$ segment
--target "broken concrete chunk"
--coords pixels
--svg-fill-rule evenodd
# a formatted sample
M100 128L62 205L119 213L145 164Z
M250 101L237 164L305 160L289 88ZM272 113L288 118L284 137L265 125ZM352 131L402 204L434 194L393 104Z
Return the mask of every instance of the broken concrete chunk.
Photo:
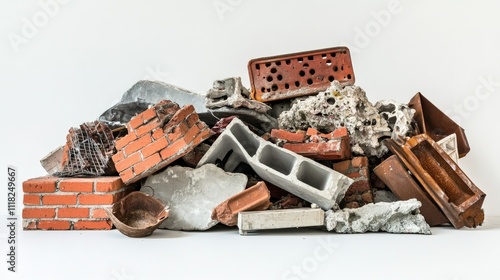
M296 130L300 129L304 130L311 127L321 131L330 132L341 127L346 127L349 133L352 152L357 155L361 155L382 157L387 152L387 148L381 144L382 138L391 136L391 130L386 120L381 117L377 109L368 100L364 91L359 86L342 86L338 81L334 81L327 90L302 101L298 100L289 111L283 112L278 119L280 129Z
M255 172L264 180L273 184L312 203L315 203L324 209L329 209L341 200L345 192L353 180L323 165L266 141L253 133L238 119L234 119L231 123L212 145L210 149L200 161L198 166L208 163L214 163L230 172L234 170L242 163L250 165Z
M409 136L413 131L411 124L415 110L410 108L407 104L403 104L396 102L392 100L383 100L376 103L375 106L379 112L380 115L387 121L390 128L392 132L391 138L396 140L399 137L404 137Z
M220 119L235 116L244 122L251 125L256 128L261 130L258 134L260 135L264 133L269 132L274 128L278 128L278 123L276 119L269 115L264 113L260 113L250 109L242 108L223 107L209 110L209 113L203 114L200 115L200 119L209 125L212 126L220 120Z
M245 107L249 109L254 110L260 113L266 113L271 110L271 107L261 102L249 99L250 92L242 85L240 76L221 80L216 80L213 84L213 88L209 90L206 96L206 108L218 108L226 106L236 108Z
M436 142L441 146L441 147L450 157L454 162L458 164L459 155L458 153L458 149L457 138L455 133L452 134Z
M229 198L214 209L212 213L212 219L220 222L228 226L233 226L237 224L238 213L245 211L260 211L268 209L271 204L270 199L270 193L265 183L261 181L255 185Z
M246 235L248 231L274 229L291 228L323 226L325 221L324 217L325 213L322 209L302 208L298 208L294 209L274 210L261 211L241 212L238 215L238 223L239 233L242 235Z
M119 102L102 114L99 118L99 120L123 125L130 121L133 116L145 110L150 106L156 104L162 100L170 100L182 106L187 105L192 105L198 113L202 113L206 112L205 104L205 96L178 87L173 85L158 81L141 80L135 84L124 94Z
M175 166L169 167L163 172L148 177L141 191L152 194L150 188L153 189L154 196L160 200L170 208L170 213L169 218L158 227L162 229L179 230L207 230L219 222L211 218L213 209L224 201L244 190L247 182L247 178L244 174L232 173L227 173L214 165L210 164L206 164L197 169L193 169L188 167Z
M373 192L373 201L374 203L385 202L394 202L399 200L391 191L387 190L376 190L374 191Z
M326 226L328 231L334 231L338 233L363 233L369 231L373 232L382 231L393 233L410 233L431 234L430 227L425 221L424 217L420 215L418 210L421 205L421 203L415 199L411 199L406 201L399 201L391 203L382 202L374 204L368 204L362 207L355 209L346 209L334 211L330 210L326 212L325 219Z
M54 173L62 171L63 168L62 163L64 155L64 146L60 146L41 159L40 162L42 166L47 172L50 175L54 174Z
M66 138L67 141L63 151L62 166L62 170L53 174L56 176L66 177L69 176L93 176L112 175L116 173L111 157L114 152L114 138L110 128L104 122L95 121L82 124L77 128L71 128Z
M421 202L422 204L420 211L430 226L441 225L439 224L449 223L449 221L444 214L425 191L413 178L397 157L396 155L392 155L380 164L374 169L375 174L389 187L394 195L401 200L406 200L414 198Z
M470 180L460 168L431 137L426 134L419 134L409 139L404 143L398 143L391 139L384 140L385 144L399 159L403 164L414 176L450 221L455 228L468 227L475 227L482 224L484 220L484 213L482 206L486 195Z

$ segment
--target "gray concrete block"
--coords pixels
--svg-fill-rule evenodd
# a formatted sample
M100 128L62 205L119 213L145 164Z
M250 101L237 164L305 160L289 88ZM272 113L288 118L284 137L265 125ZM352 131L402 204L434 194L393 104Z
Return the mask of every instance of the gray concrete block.
M264 140L255 134L240 120L234 119L218 138L200 161L198 166L209 163L214 163L231 173L241 163L247 163L263 179L305 200L318 205L325 210L330 209L342 199L348 187L352 184L353 180L344 175L316 162Z
M238 221L239 233L242 235L246 235L248 231L272 229L293 228L303 227L320 226L324 225L324 212L322 209L302 208L296 208L294 209L268 210L264 211L258 211L240 212L238 215Z
M206 230L219 223L211 218L212 211L218 205L230 197L244 190L247 182L247 178L244 174L234 173L226 173L221 169L212 164L208 164L196 169L186 167L176 166L169 167L164 171L155 175L148 177L141 191L148 193L161 200L164 204L170 208L169 218L160 225L159 229L182 230Z

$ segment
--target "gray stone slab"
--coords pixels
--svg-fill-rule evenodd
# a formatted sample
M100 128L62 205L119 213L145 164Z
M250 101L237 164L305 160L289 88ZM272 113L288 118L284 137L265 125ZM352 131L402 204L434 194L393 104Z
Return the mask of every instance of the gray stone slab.
M52 151L50 153L40 160L41 166L46 170L49 175L59 172L63 170L62 162L64 153L64 146L59 146L59 147Z
M240 163L247 163L263 179L305 200L318 205L325 210L330 209L342 199L348 187L352 184L353 180L344 175L316 162L264 140L255 134L239 119L234 119L226 128L199 162L198 166L209 163L213 163L230 172L236 169Z
M388 203L384 202L373 204L367 204L359 208L353 209L346 208L341 210L334 211L330 210L326 212L325 222L328 231L334 231L340 233L358 233L383 231L391 233L410 233L431 234L430 227L426 222L424 217L418 211L422 204L416 199L411 199L406 201L400 201Z
M242 235L246 235L248 231L273 229L292 228L319 226L324 226L324 212L322 209L302 208L297 208L295 209L267 210L265 211L251 211L238 213L238 221L239 233Z
M230 197L244 190L247 182L247 178L244 174L234 173L228 173L212 164L207 164L195 169L187 167L177 166L168 167L165 171L148 177L141 190L142 191L153 195L164 203L170 210L169 218L160 225L159 229L182 230L206 230L219 223L211 218L212 211L215 207Z

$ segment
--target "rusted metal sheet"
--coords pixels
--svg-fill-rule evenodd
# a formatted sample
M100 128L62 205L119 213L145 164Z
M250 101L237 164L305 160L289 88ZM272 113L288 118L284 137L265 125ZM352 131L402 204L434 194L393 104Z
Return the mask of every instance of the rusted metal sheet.
M346 47L336 47L332 48L311 51L254 59L249 61L248 65L251 87L251 98L262 102L266 102L285 99L314 94L327 89L332 81L336 80L345 85L353 85L355 80L349 49Z
M398 199L403 200L407 200L413 198L415 198L421 202L420 212L424 216L427 223L431 226L440 225L440 224L449 223L449 221L442 211L437 206L426 192L415 180L408 172L396 155L392 155L376 167L374 169L375 174L385 183Z
M410 101L408 105L412 108L416 110L414 117L420 131L420 133L424 133L430 136L434 141L438 141L454 133L456 134L457 139L459 158L463 157L471 150L465 134L465 130L456 123L420 93L417 93Z
M404 143L397 143L391 139L384 140L384 144L399 158L415 177L450 221L455 228L468 227L475 227L482 224L484 217L484 213L481 208L486 195L472 182L460 168L432 138L426 134L420 134L411 138Z

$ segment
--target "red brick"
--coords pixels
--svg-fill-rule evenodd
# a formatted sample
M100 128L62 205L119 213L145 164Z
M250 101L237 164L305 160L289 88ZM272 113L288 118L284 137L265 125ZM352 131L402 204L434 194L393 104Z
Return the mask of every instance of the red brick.
M44 195L42 198L42 204L45 205L75 205L76 203L76 195Z
M135 175L133 171L132 167L129 168L119 173L121 179L122 179L124 183L127 183L131 181L135 176Z
M336 138L344 137L348 136L348 133L347 128L343 127L337 129L332 132L333 133L333 137Z
M351 172L353 173L344 174L350 178L355 179L362 177L360 176L362 175L358 172Z
M113 227L111 221L107 220L90 221L86 220L79 220L81 221L77 221L74 225L74 229L77 230L109 230Z
M193 142L192 146L196 146L203 142L205 140L211 137L211 136L215 134L211 129L207 128L205 128L200 132Z
M199 119L199 117L197 113L195 112L190 115L189 116L186 121L186 122L189 127L191 127L196 124L196 123Z
M139 150L145 147L152 142L151 135L147 134L137 140L128 144L125 148L124 151L126 155L130 155Z
M136 134L139 138L140 137L152 131L156 128L159 128L161 125L158 119L154 119L149 122L141 126L136 129Z
M131 142L137 139L137 137L134 132L129 132L128 134L123 137L119 138L116 140L115 141L115 147L118 151L121 150Z
M366 157L354 157L352 160L352 166L355 167L361 167L368 166L368 158Z
M192 126L187 133L183 137L186 143L191 143L199 133L200 131L200 129L195 125L196 126Z
M71 227L71 222L69 221L55 220L42 220L38 222L38 229L49 230L69 230Z
M189 128L186 124L186 123L183 122L177 126L169 131L168 136L170 144L171 143L178 139L182 137L188 132Z
M69 208L59 208L57 214L58 218L88 218L90 213L89 208L78 208L73 207Z
M115 167L118 172L120 172L128 168L141 161L142 161L142 158L140 152L136 152L136 153L130 155L123 160L119 162L115 162Z
M153 154L153 155L145 159L141 162L135 165L134 165L133 169L135 174L138 175L160 163L162 159L161 158L159 154Z
M91 218L99 219L102 218L108 218L108 216L105 210L101 208L96 208L92 210Z
M128 124L131 129L135 129L143 124L144 122L141 116L142 115L138 115L134 117L128 122Z
M160 152L161 158L165 160L166 160L177 154L180 150L184 149L187 145L187 144L184 139L185 138L181 138L170 145L165 149ZM135 171L135 166L134 169Z
M63 192L91 192L93 191L93 187L94 181L92 178L70 178L66 179L63 179L59 184L59 190Z
M56 188L56 184L59 179L55 177L49 176L45 177L43 177L31 179L27 181L23 182L23 191L26 193L42 193L55 192Z
M104 204L105 205L110 205L114 203L114 195L110 194L81 194L78 196L78 200L81 206L82 205L100 205Z
M370 190L371 188L370 182L367 180L360 180L353 182L348 189L348 192L351 193L362 193Z
M141 152L144 158L146 158L155 153L165 148L169 145L169 143L166 137L163 137L150 144L142 149Z
M125 157L124 153L122 152L124 151L118 151L117 153L112 156L113 163L114 162L118 162L124 159Z
M317 135L319 132L319 131L311 127L309 127L306 132L306 135L309 136Z
M22 217L25 218L55 218L56 213L55 212L55 208L24 208L22 213Z
M333 168L334 170L343 174L347 174L351 166L351 162L350 160L347 160L339 162L333 164Z
M272 137L295 143L300 143L304 142L305 138L305 134L302 130L302 132L295 133L284 130L276 129L272 129L271 132L271 137Z
M122 188L126 186L125 185L121 179L122 178L115 176L111 176L113 177L101 177L97 178L95 186L95 191L98 192L109 192L117 190Z
M158 128L154 130L153 131L152 135L153 139L157 140L158 139L165 136L166 134L163 129L164 128Z
M26 195L25 193L23 201L24 206L25 205L40 205L40 196L38 195Z
M140 112L140 116L144 122L147 122L152 119L156 117L157 116L156 112L156 108L154 107L153 107L146 110L141 113Z
M165 127L165 129L176 126L189 116L191 114L194 112L194 108L193 105L185 105L179 110L175 113Z

